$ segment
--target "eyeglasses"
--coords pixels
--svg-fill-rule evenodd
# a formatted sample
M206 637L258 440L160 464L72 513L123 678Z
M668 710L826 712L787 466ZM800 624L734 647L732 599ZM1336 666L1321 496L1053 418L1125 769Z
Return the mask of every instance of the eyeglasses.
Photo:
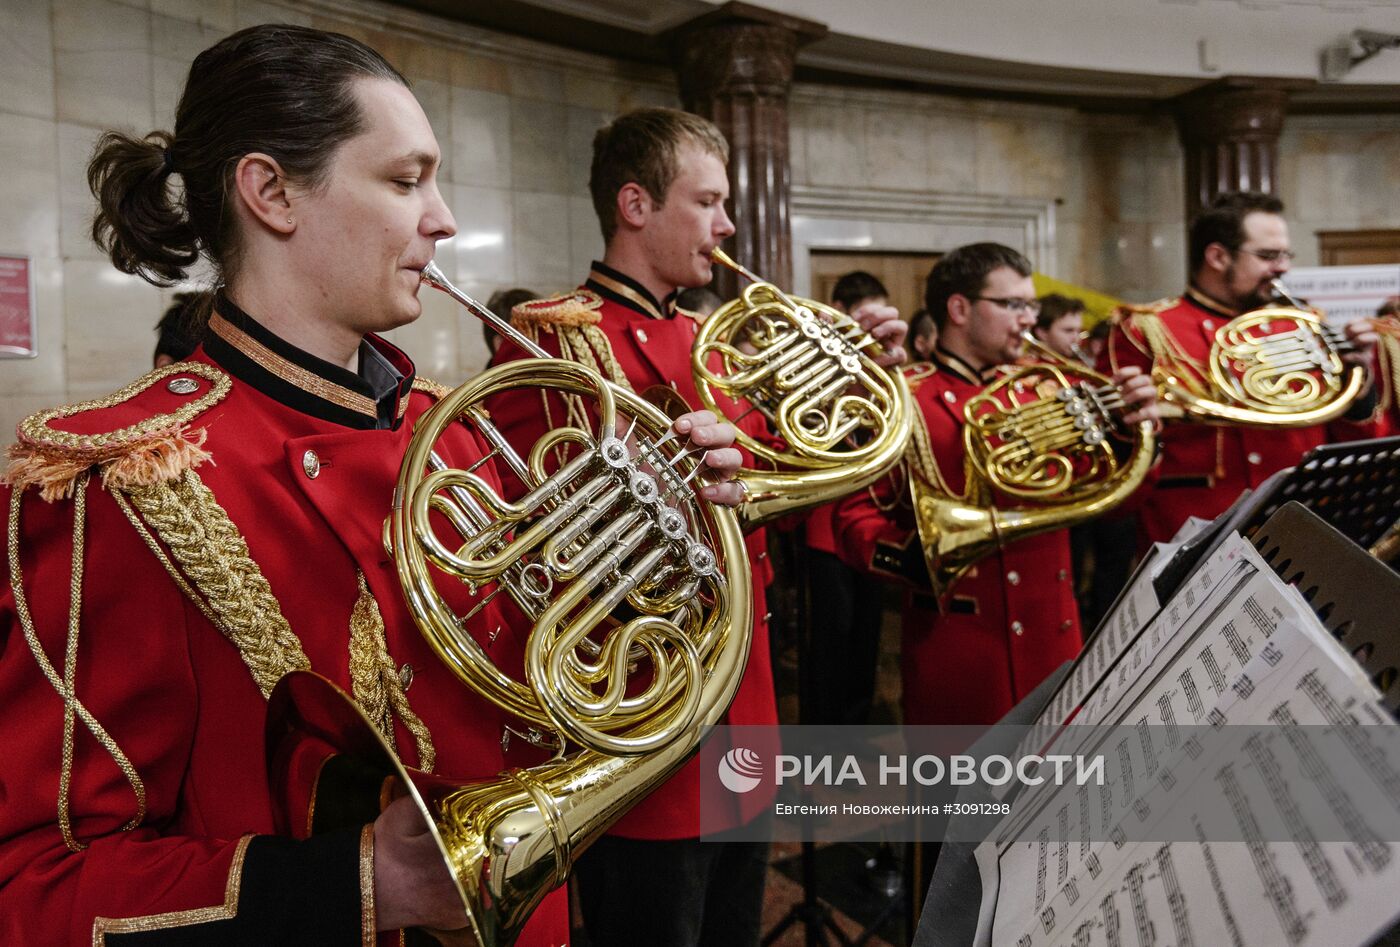
M1041 310L1041 303L1034 299L985 297L979 295L969 297L970 299L991 302L1017 315L1026 314L1037 316Z
M1296 256L1295 252L1289 249L1264 249L1258 250L1241 247L1240 252L1247 253L1267 263L1286 262L1292 261Z

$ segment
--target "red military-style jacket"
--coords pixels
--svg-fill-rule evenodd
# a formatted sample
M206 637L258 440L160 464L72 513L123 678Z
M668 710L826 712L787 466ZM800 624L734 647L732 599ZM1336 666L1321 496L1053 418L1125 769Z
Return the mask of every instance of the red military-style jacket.
M1379 398L1378 421L1379 429L1376 436L1392 436L1400 432L1400 317L1390 315L1375 319L1375 327L1380 337L1380 341L1377 347L1377 382Z
M542 759L522 743L502 751L503 715L460 683L427 645L407 610L381 534L413 423L435 400L404 354L381 338L367 336L359 375L296 349L220 298L208 341L188 361L155 371L108 398L35 416L22 425L3 496L17 559L7 563L0 619L0 944L400 943L398 934L374 935L371 832L360 824L301 841L276 836L264 757L265 690L290 667L309 667L336 682L389 731L404 763L475 779ZM518 674L522 639L510 615L489 607L470 631L502 666ZM567 908L563 891L553 892L532 919L521 942L547 946L568 942ZM458 426L437 447L449 463L465 467L487 452L472 433ZM84 501L79 583L72 568L78 505L69 488ZM73 715L65 722L64 680L72 682ZM157 550L201 601L182 592ZM308 812L293 821L319 824L324 812ZM388 695L396 690L407 702L396 710ZM372 670L352 678L353 659Z
M575 292L520 305L512 319L554 357L560 353L560 332L583 326L596 327L606 339L602 352L589 348L606 378L623 383L639 394L657 386L669 388L694 410L701 406L691 371L691 352L697 332L696 318L674 306L674 294L660 301L639 283L611 267L595 261L587 281ZM763 529L746 536L753 572L753 635L743 680L725 721L730 726L777 724L777 714L769 647L765 589L773 577ZM700 777L698 756L627 814L611 829L612 834L639 839L691 838L700 836ZM515 391L496 396L489 404L492 418L513 446L531 445L546 431L549 421L540 411L540 398L533 393ZM716 813L716 824L742 825L765 808L769 799L761 792L732 796L734 810L726 819ZM494 365L532 356L506 338L493 360ZM737 422L740 429L759 438L766 436L766 422L757 411ZM554 398L550 416L557 425L565 416L561 402ZM577 358L576 347L587 343L570 332L570 351ZM736 419L745 409L737 405L725 414ZM752 467L755 459L744 451L744 466Z
M1381 430L1370 420L1288 429L1203 424L1183 421L1168 422L1160 436L1161 458L1158 476L1143 489L1150 491L1150 498L1140 493L1133 502L1139 513L1141 537L1145 544L1169 540L1190 515L1209 520L1223 513L1245 489L1255 489L1277 470L1296 465L1309 450L1329 441L1355 440L1378 436ZM1186 357L1204 363L1209 355L1216 331L1239 313L1219 304L1194 288L1188 288L1182 297L1121 313L1111 331L1100 363L1106 371L1132 365L1150 373L1155 358L1137 321L1143 313L1155 315Z
M907 466L874 485L837 503L834 516L835 536L841 556L854 568L907 584L903 616L901 664L906 724L989 724L1000 718L1065 660L1075 657L1083 643L1074 595L1068 532L1063 529L1015 541L978 562L951 590L946 613L940 614L933 598L908 495ZM964 407L995 378L995 370L982 376L955 355L939 349L932 363L906 367L905 373L927 431L928 446L950 491L965 491Z

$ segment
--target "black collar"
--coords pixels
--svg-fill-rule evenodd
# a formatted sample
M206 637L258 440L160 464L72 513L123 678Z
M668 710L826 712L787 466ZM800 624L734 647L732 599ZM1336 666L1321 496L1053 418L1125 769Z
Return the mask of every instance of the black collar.
M983 372L979 372L965 360L944 348L940 345L936 345L932 360L940 370L953 374L962 380L974 384L984 384L988 380L986 376L995 373L995 367L990 368Z
M367 335L360 348L358 374L323 360L281 339L238 308L221 291L217 297L204 343L205 351L222 367L239 379L279 402L308 415L356 429L396 428L407 408L415 373L413 364L401 350L376 335Z
M1195 286L1188 286L1184 294L1185 299L1199 308L1228 320L1233 318L1240 313L1228 307L1209 296Z
M660 319L671 318L675 313L675 299L678 294L675 290L660 302L653 294L638 282L625 274L599 261L594 261L585 286L607 299L651 318Z

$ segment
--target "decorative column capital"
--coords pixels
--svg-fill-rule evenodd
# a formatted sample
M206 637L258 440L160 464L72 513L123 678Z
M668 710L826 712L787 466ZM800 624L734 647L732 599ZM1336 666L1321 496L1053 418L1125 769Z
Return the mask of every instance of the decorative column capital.
M1310 80L1228 77L1210 83L1174 99L1171 103L1185 156L1186 210L1188 221L1209 205L1219 193L1234 191L1256 191L1277 194L1278 143L1286 116L1289 93L1313 84Z
M1304 84L1295 81L1229 77L1208 84L1174 99L1172 104L1180 136L1185 145L1226 140L1276 141L1281 133L1287 109L1289 93Z
M734 0L675 29L670 33L682 99L687 109L703 113L703 103L717 96L743 95L787 98L799 48L826 35L828 29L822 24Z

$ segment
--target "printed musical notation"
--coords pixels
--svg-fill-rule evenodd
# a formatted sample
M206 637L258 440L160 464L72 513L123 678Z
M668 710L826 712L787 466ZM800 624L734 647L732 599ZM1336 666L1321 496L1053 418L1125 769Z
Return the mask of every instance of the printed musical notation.
M1191 947L1206 945L1317 947L1366 943L1400 917L1400 859L1395 858L1400 820L1400 754L1394 721L1378 707L1379 695L1298 594L1279 580L1248 543L1232 536L1189 579L1191 605L1180 590L1151 620L1157 634L1144 630L1116 650L1103 648L1101 680L1067 682L1076 712L1070 721L1054 720L1049 752L1102 754L1107 778L1102 786L1040 786L1024 790L995 834L976 851L993 909L983 911L977 943L989 947ZM1132 663L1136 651L1138 671L1121 677L1115 669Z

